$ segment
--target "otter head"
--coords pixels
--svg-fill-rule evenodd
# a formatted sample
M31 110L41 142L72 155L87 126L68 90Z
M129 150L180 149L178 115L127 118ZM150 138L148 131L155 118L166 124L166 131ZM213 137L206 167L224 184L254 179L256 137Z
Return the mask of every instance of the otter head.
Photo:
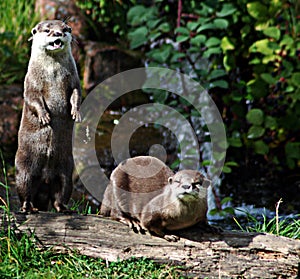
M176 197L183 201L190 201L194 199L202 198L206 198L207 192L207 188L211 185L211 181L205 178L200 172L192 170L184 170L176 173L173 177L169 177L168 181L169 185Z
M45 51L49 53L54 53L63 51L70 48L70 46L72 39L71 31L72 31L71 27L64 22L59 20L47 20L39 23L33 28L31 32L33 41L32 48L36 51Z

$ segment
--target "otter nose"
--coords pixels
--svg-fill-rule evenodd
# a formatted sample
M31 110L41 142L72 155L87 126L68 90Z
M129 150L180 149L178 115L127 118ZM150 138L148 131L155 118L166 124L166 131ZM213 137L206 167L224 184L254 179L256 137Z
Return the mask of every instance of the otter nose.
M183 187L182 188L186 190L191 188L191 185L185 184L181 186Z

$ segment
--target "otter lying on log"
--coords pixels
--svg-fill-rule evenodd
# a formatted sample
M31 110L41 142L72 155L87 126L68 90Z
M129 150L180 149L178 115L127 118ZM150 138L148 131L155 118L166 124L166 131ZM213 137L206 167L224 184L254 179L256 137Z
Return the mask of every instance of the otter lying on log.
M200 172L192 170L182 170L174 174L169 167L155 157L147 156L138 156L140 157L131 158L121 162L111 175L110 182L104 194L100 213L106 216L111 216L112 218L128 225L136 231L141 232L148 231L152 234L163 238L169 241L178 241L178 237L167 233L167 231L173 231L189 227L198 223L207 223L207 189L211 183Z

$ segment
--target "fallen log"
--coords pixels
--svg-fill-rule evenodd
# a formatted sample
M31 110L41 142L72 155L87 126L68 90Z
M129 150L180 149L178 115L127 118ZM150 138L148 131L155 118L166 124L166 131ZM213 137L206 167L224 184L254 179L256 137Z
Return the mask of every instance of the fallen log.
M75 249L82 254L111 261L127 259L131 257L146 257L160 263L167 263L175 265L185 266L185 275L194 276L201 278L207 277L212 278L299 278L300 241L268 234L235 232L227 231L211 233L201 231L201 227L195 226L175 233L181 238L178 242L168 242L162 239L148 235L136 234L123 224L112 220L95 215L65 215L47 212L41 212L37 214L27 214L13 213L13 225L19 230L25 232L33 232L40 243L47 247L52 246L60 251L68 249ZM2 213L0 222L2 228L6 223Z

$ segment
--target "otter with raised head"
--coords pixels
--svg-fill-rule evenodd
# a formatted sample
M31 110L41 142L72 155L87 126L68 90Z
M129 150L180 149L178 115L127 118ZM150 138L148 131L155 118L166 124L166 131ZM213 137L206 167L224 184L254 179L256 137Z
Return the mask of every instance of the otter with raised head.
M65 22L58 20L48 20L38 23L32 30L32 42L31 55L24 85L24 103L18 137L18 148L15 159L16 171L16 187L22 205L21 210L27 212L31 212L39 210L47 210L50 202L59 213L67 210L66 206L72 193L72 175L74 164L72 154L72 134L74 121L81 122L79 109L81 101L81 94L80 83L74 59L71 52L71 44L72 40L71 29Z
M140 156L134 158L128 159L118 165L111 175L110 182L105 192L100 212L105 216L110 216L115 219L128 225L135 230L142 232L146 230L155 235L164 238L169 241L177 241L179 237L169 234L167 232L189 227L198 223L207 223L207 189L211 183L200 172L192 170L184 170L180 171L175 174L161 161L151 156Z

